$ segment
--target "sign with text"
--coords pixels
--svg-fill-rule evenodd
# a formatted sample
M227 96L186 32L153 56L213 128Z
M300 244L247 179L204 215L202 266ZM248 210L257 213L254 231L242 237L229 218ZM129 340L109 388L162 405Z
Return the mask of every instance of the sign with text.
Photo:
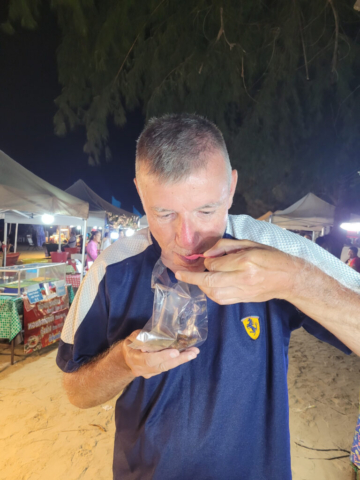
M37 302L39 302L43 300L43 296L42 294L39 286L35 286L37 287L31 287L27 289L27 296L29 300L30 303L33 304Z
M29 294L24 299L24 350L26 354L39 350L59 340L61 333L69 308L69 301L67 292L63 295L33 303L30 301Z
M62 296L66 294L66 285L64 280L62 280L54 282L56 288L56 292L58 296Z

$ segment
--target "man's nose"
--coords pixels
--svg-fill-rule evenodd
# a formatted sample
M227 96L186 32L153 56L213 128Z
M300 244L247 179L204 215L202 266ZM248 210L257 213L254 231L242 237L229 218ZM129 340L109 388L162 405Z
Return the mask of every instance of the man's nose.
M179 219L179 222L177 228L176 241L179 246L186 249L191 250L197 245L199 236L197 232L196 227L192 222L186 219Z

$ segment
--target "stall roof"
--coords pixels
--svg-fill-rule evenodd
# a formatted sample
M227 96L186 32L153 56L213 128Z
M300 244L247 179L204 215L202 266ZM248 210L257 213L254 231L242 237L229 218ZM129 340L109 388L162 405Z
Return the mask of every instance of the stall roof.
M28 170L9 157L4 152L0 151L0 212L10 211L41 215L45 213L86 219L89 213L89 207L88 203L67 193L45 181Z
M319 231L324 227L333 225L335 207L332 205L322 200L312 193L308 193L308 194L286 209L281 211L276 211L271 217L271 222L283 228L294 230L308 230Z
M102 198L93 191L83 180L80 179L64 191L76 197L89 203L89 210L92 212L105 212L120 216L122 215L128 217L135 217L132 213L126 211L111 204Z

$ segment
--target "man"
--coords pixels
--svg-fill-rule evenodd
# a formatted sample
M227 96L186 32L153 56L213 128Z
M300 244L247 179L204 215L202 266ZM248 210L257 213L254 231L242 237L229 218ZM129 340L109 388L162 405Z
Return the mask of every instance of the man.
M291 478L287 382L288 347L291 331L302 326L309 332L347 352L359 352L359 294L360 276L331 255L301 237L264 222L258 222L246 216L228 217L237 181L237 171L232 171L222 134L212 123L196 115L171 115L150 121L138 140L136 160L136 184L150 227L116 242L98 258L84 280L64 326L57 361L64 372L64 385L71 403L81 408L87 408L104 403L124 390L116 404L116 430L113 471L115 480L156 479L287 480ZM174 282L176 278L199 285L206 294L209 324L208 338L201 348L192 347L181 353L173 349L148 354L128 347L152 314L151 273L160 256ZM212 258L190 260L186 257L200 253Z
M77 239L76 236L76 230L74 229L72 229L70 233L70 237L68 241L68 245L66 245L70 248L75 248L76 246Z
M354 246L349 247L348 258L346 264L352 268L357 272L359 273L360 271L360 259L358 256L358 248Z

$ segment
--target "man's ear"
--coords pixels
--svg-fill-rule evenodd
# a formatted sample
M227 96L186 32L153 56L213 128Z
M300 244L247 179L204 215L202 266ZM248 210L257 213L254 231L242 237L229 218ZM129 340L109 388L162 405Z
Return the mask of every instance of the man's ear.
M232 208L231 207L233 202L233 198L235 193L238 180L238 174L237 170L233 169L231 173L231 178L230 191L228 209Z
M139 187L138 182L136 178L133 179L133 180L138 194L141 200L141 196Z

